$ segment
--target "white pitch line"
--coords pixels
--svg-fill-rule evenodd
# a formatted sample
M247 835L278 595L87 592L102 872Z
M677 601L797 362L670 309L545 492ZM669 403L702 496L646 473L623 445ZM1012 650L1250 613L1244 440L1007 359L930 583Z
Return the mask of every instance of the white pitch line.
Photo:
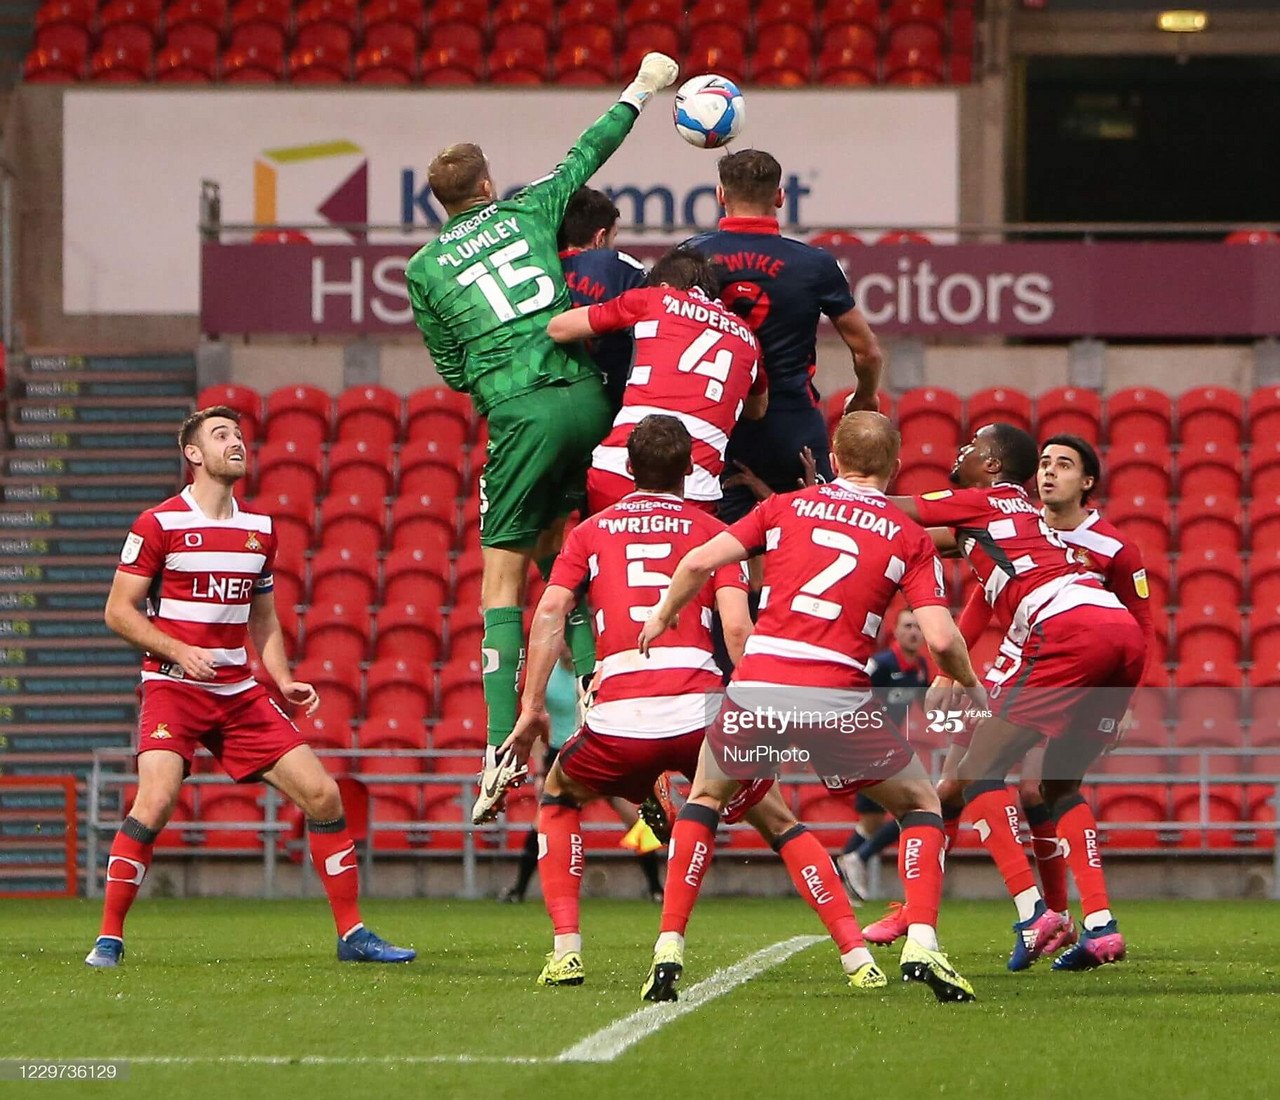
M811 935L793 937L765 948L728 967L718 970L705 980L682 992L680 1000L645 1007L591 1035L563 1051L552 1060L559 1062L611 1062L636 1044L669 1024L728 992L821 940L822 936Z
M596 1063L613 1061L632 1046L688 1013L719 997L826 937L813 935L796 937L773 944L719 971L683 992L678 1002L653 1005L641 1009L591 1035L555 1056L441 1055L334 1056L314 1055L198 1055L85 1058L5 1058L1 1060L28 1062L68 1061L100 1063L110 1062L149 1065L351 1066L457 1064L501 1064L530 1065L572 1062Z

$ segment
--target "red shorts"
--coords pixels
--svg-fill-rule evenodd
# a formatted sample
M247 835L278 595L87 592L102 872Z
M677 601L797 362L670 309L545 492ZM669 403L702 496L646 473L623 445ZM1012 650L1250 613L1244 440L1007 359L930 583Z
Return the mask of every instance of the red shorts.
M585 726L565 743L557 759L562 770L574 781L603 796L623 798L638 805L651 796L656 781L665 771L677 771L692 780L696 771L704 734L701 729L677 736L657 739L622 737L598 734Z
M1005 639L996 662L984 678L993 714L1010 723L1040 732L1050 740L1069 734L1094 737L1105 742L1113 740L1145 667L1146 645L1140 626L1126 610L1082 605L1036 624L1020 648Z
M637 490L633 480L610 471L591 467L587 474L587 516L593 515L619 502L622 498ZM715 516L718 501L690 501L689 503Z
M259 683L236 695L224 696L179 683L144 681L140 689L141 702L137 754L158 749L177 753L186 761L188 774L197 745L205 745L227 774L237 782L254 781L290 750L308 742Z

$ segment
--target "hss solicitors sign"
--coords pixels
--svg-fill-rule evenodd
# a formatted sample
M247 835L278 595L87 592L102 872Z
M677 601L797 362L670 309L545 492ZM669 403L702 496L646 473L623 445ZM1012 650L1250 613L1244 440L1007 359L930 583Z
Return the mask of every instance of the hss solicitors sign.
M1280 335L1280 247L1152 243L1077 244L1067 243L835 249L856 297L872 324L883 333L1068 337L1199 337ZM207 245L202 252L201 317L203 330L210 333L362 333L413 332L413 321L404 285L404 267L414 248L389 246ZM661 247L632 248L635 254L651 258Z

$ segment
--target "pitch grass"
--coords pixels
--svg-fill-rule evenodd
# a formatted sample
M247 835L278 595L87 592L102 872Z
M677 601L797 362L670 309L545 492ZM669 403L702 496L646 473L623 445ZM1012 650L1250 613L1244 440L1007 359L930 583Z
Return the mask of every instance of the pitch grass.
M944 945L978 990L978 1004L942 1007L922 986L894 983L881 995L857 994L845 988L833 947L825 940L646 1038L609 1064L483 1064L245 1065L232 1062L134 1066L129 1083L27 1085L46 1094L223 1097L286 1095L313 1100L365 1097L640 1097L945 1096L1088 1097L1276 1096L1280 1088L1280 907L1266 902L1147 902L1119 907L1131 954L1127 963L1086 974L1051 973L1046 963L1018 976L1004 970L1012 908L1006 903L948 903L944 910ZM550 937L542 907L417 901L370 902L370 926L419 950L418 962L404 967L338 965L323 903L172 899L140 901L129 923L128 956L119 971L95 972L82 964L97 927L98 903L0 901L0 1058L307 1056L551 1056L636 1009L656 926L657 908L644 903L591 901L584 904L586 986L540 990L533 985ZM709 900L694 914L684 988L774 942L822 929L799 900ZM883 969L896 976L896 951L878 950Z

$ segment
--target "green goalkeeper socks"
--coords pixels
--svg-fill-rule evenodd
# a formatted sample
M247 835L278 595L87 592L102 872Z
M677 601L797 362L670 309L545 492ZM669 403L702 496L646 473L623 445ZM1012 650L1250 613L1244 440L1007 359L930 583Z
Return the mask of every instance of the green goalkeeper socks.
M518 710L517 686L524 657L522 612L519 607L489 608L483 611L484 631L482 646L482 681L487 713L487 740L489 745L497 747L503 743L514 728Z

